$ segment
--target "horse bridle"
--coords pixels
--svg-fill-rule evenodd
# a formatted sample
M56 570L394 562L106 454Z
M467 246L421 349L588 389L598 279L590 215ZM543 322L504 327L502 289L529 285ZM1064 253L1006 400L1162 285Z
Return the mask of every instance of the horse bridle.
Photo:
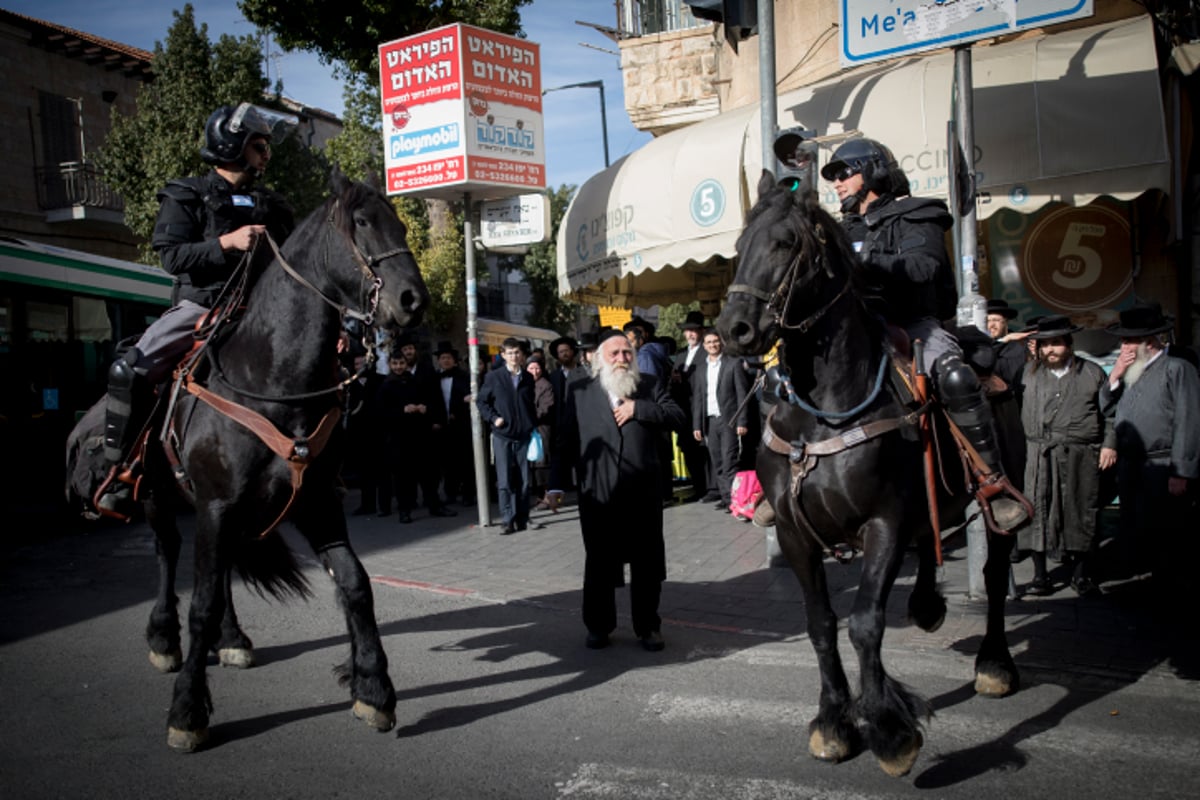
M332 300L317 287L292 267L283 256L276 242L268 232L267 240L278 261L285 272L295 280L313 292L326 303L337 310L342 317L359 320L366 326L373 325L383 281L373 267L387 259L401 254L411 254L411 250L406 246L400 246L376 255L365 255L357 245L351 234L338 228L334 223L334 217L339 201L335 200L327 218L328 223L343 236L363 275L361 287L361 305L365 307L365 311L356 310Z
M333 300L291 266L283 256L278 245L268 231L266 238L279 264L289 276L314 293L323 301L338 311L342 318L357 319L367 326L373 325L384 280L374 271L374 266L389 258L411 252L407 246L397 247L376 255L367 255L362 252L348 232L340 229L334 223L334 216L339 200L335 200L327 218L328 223L345 239L363 275L361 298L365 311L356 310ZM369 356L361 370L328 388L304 393L280 396L266 395L234 386L225 377L217 360L216 350L208 354L215 373L226 385L239 394L257 400L275 402L297 402L336 393L373 368L374 342L367 343Z
M765 303L777 326L786 330L795 330L804 335L815 326L850 290L851 282L848 277L841 290L827 303L801 322L793 325L787 322L789 311L801 260L805 252L805 243L801 240L791 260L783 278L772 294L747 284L730 284L725 295L727 299L734 294L747 294ZM823 233L817 227L817 238L823 243ZM816 258L818 265L822 258L819 254Z

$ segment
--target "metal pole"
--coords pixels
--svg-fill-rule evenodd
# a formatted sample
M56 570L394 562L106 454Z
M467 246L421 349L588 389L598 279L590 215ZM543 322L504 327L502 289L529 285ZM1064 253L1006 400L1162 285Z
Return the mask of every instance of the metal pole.
M955 49L954 105L957 111L956 129L967 181L962 191L967 199L962 212L958 254L961 273L960 296L956 322L961 327L973 325L986 333L986 300L980 295L977 265L977 232L976 228L972 68L970 45ZM951 198L956 205L961 198Z
M477 397L479 389L479 363L477 321L477 285L473 228L471 216L472 199L469 192L464 194L464 229L467 317L467 337L469 356L469 386L472 399ZM474 470L479 528L491 525L487 466L485 462L484 434L481 417L477 406L473 400L470 407Z
M757 0L757 20L759 44L760 115L762 146L762 166L777 176L779 172L773 146L777 128L776 72L775 62L774 13L774 0Z
M599 90L604 152L604 162L607 169L610 165L610 157L606 116L605 95L603 81L596 81Z
M979 292L979 283L976 259L977 251L973 122L973 98L971 48L967 46L955 49L954 105L958 114L955 121L958 144L961 150L966 180L961 192L967 201L963 205L959 230L960 295L956 322L961 328L973 325L986 333L986 301ZM983 574L987 556L987 528L978 514L966 528L968 580L968 596L974 598L986 597L986 588ZM952 202L958 206L962 198L951 198ZM971 510L978 511L978 504L972 501Z
M543 96L551 92L576 88L595 88L599 90L605 167L610 166L610 156L607 123L605 96L603 80L593 80L591 81L580 82L542 89Z

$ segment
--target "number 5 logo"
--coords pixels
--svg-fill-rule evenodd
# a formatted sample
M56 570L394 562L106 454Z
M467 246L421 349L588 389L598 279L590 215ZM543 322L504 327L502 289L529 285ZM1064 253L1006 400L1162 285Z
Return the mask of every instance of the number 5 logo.
M1102 259L1098 251L1081 243L1085 237L1103 237L1107 229L1102 225L1075 222L1069 224L1057 255L1059 266L1051 275L1052 282L1063 288L1077 290L1089 288L1099 279L1102 271Z
M717 180L708 179L701 182L695 189L691 197L690 206L691 217L696 224L705 227L712 225L722 217L725 209L725 193L723 187Z

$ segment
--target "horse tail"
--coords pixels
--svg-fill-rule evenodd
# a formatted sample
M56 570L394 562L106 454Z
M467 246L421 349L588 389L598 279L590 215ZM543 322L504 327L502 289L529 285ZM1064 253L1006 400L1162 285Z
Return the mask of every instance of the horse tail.
M265 536L257 536L244 540L238 548L235 565L244 582L262 597L270 596L281 601L291 598L306 599L312 595L310 584L302 572L290 548L276 530Z

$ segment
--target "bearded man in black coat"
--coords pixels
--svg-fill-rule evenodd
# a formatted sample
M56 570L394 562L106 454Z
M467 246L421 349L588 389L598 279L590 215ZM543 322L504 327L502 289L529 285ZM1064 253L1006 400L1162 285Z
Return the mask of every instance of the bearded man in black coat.
M572 434L578 443L579 499L580 521L586 555L583 594L583 618L588 631L586 645L593 649L604 648L616 626L615 588L624 585L624 563L630 563L631 604L634 632L646 650L655 651L663 649L658 608L665 568L661 479L663 474L658 445L663 431L684 425L687 415L670 397L665 382L639 373L633 348L618 330L603 334L590 373L571 382L567 400Z

